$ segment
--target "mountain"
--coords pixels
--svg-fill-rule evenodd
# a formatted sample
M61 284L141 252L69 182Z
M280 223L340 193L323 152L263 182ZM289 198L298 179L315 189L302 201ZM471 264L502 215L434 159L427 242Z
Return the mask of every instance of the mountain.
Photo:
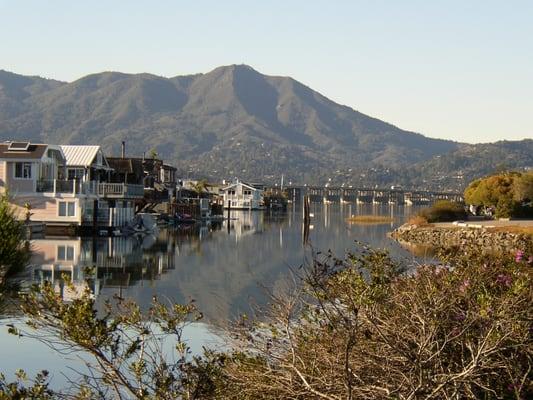
M168 162L177 166L183 175L225 178L236 176L246 179L269 181L279 180L281 174L296 182L316 183L326 180L359 179L362 171L404 171L433 161L436 157L465 151L466 145L450 141L428 138L416 133L409 132L336 103L290 77L266 76L245 65L232 65L218 68L208 73L168 78L147 74L128 74L113 72L93 74L69 83L18 75L0 70L0 140L27 139L34 141L67 144L103 144L110 154L118 154L121 140L127 141L127 154L140 155L152 148Z

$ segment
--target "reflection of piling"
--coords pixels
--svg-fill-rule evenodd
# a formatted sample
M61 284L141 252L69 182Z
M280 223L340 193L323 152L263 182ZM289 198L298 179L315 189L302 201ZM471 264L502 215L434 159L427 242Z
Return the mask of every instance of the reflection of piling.
M231 211L231 200L228 200L227 215L227 230L228 234L230 233L230 229Z
M97 262L97 242L96 237L97 236L93 235L92 240L92 255L91 253L92 259L92 261L95 265Z
M305 194L303 202L303 243L304 245L308 243L309 237L310 214L310 203L309 196Z
M94 237L97 233L98 225L98 200L94 200L93 203L93 219L92 224L93 222L92 231Z

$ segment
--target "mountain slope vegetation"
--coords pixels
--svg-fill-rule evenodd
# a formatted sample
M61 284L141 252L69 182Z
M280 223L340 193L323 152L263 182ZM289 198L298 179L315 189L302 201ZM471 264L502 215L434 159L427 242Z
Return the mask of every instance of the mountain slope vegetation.
M457 165L477 158L477 147L444 140L428 138L413 132L409 132L334 102L292 78L263 75L245 64L218 67L209 73L166 78L148 74L127 74L116 72L106 72L89 75L70 83L19 75L0 70L0 140L23 139L42 142L70 144L101 144L112 154L118 154L121 141L126 141L128 154L138 156L152 149L168 162L177 166L182 175L224 178L236 176L246 179L274 181L284 174L295 182L319 183L325 179L356 181L380 171L393 175L392 181L403 180L406 170L424 172L433 169L456 171ZM512 152L522 150L499 142L486 150L488 164L491 154L508 153L511 168L517 164ZM532 156L526 155L519 166L533 165ZM404 174L390 173L396 170Z

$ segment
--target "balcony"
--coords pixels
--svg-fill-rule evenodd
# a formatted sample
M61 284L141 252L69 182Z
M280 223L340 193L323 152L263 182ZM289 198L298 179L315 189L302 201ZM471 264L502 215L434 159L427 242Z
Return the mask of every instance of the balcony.
M136 185L120 183L98 183L97 188L97 194L100 196L110 198L144 198L144 185Z
M78 194L93 195L109 198L144 198L144 187L141 185L135 185L120 183L109 183L89 182L83 183L76 180L65 180L53 179L51 180L41 180L37 181L37 192L41 193L70 194L74 195Z
M74 180L68 180L50 179L48 180L41 180L37 181L36 191L42 193L48 193L71 194L78 194L82 192L82 187L81 182Z

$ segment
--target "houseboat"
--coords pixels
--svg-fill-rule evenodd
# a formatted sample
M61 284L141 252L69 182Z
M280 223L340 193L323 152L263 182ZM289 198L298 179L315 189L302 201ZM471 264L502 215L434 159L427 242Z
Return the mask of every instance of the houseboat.
M264 209L263 198L263 190L254 185L239 181L237 181L221 189L225 208L255 210Z
M137 198L142 198L144 194L142 186L110 183L103 181L109 168L99 146L62 146L47 144L35 144L28 142L9 142L0 144L0 192L7 192L19 218L31 221L43 222L47 225L72 226L93 225L120 226L133 217L132 201Z

